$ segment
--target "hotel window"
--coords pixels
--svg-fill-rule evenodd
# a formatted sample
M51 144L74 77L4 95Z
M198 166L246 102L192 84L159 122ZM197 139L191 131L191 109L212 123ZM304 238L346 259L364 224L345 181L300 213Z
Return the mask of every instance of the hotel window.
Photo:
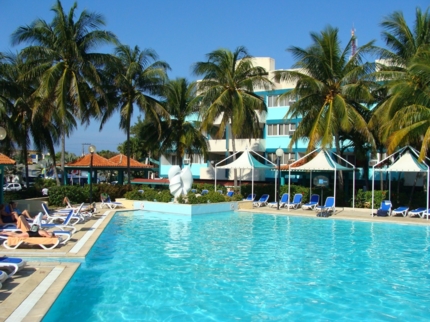
M296 123L283 123L279 124L268 124L267 127L267 135L270 136L283 136L292 135L296 129L297 125Z
M288 101L285 97L281 98L280 99L280 95L276 95L272 96L268 96L268 107L286 106L287 106Z

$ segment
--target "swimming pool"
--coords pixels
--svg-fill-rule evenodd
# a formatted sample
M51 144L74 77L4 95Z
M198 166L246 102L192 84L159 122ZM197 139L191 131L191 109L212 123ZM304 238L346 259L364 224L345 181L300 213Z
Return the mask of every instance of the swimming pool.
M359 320L386 321L393 319L423 321L430 317L430 255L430 227L414 226L243 213L231 213L190 218L175 216L164 219L160 215L143 212L123 212L115 215L88 255L42 321L68 320L79 321L221 321Z

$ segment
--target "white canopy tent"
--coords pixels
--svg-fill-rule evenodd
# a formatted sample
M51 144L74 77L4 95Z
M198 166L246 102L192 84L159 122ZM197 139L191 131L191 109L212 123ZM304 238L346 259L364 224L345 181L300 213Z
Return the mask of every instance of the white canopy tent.
M424 160L420 162L418 160L419 153L415 149L408 146L403 148L389 156L377 163L373 166L372 185L372 216L374 209L373 205L374 203L374 188L375 170L380 172L385 171L389 173L394 172L412 172L427 173L427 190L429 186L429 180L430 168ZM394 159L394 163L392 163L389 167L385 168L375 168L384 163L387 159ZM427 191L426 205L426 209L429 209L429 197ZM391 178L390 176L389 192L389 196L391 196Z
M323 149L318 148L301 158L294 162L289 165L289 178L288 182L289 188L289 195L290 193L290 185L291 171L310 171L310 185L312 191L312 172L330 171L334 171L334 191L335 205L336 203L336 187L337 171L353 171L353 208L355 208L355 166L343 158L334 153L333 154L351 166L352 167L346 167L334 161L329 152ZM300 163L301 160L305 160L309 156L319 150L320 150L314 158L308 162L302 165L294 168L294 164ZM321 201L322 203L325 201Z
M252 195L254 192L254 169L265 169L269 170L274 168L272 166L263 164L254 158L251 154L251 152L259 156L265 160L270 164L276 167L274 163L252 150L246 150L244 151L239 151L226 158L215 164L215 189L216 191L217 175L217 169L238 169L242 170L243 169L252 170ZM242 155L233 162L222 166L217 166L220 164L231 158L235 155L242 152Z

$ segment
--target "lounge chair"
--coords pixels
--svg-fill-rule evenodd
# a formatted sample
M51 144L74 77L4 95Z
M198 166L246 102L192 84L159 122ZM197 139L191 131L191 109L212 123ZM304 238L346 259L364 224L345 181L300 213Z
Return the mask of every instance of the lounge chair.
M418 216L422 218L424 213L425 211L426 213L426 208L424 207L420 207L415 209L414 209L408 212L408 215L412 217L414 216Z
M228 192L227 193L228 198L229 197L233 197L234 193L234 191L230 191Z
M82 215L81 213L82 203L81 205L76 212L70 209L66 211L57 212L49 210L46 204L42 202L42 208L44 211L44 220L45 220L47 224L52 224L56 222L57 221L61 221L63 225L74 225L85 220ZM72 212L72 215L70 215L70 212ZM67 218L67 223L66 221Z
M292 203L289 203L285 205L285 207L293 209L299 209L297 208L301 205L302 199L302 194L295 194L293 198L293 199Z
M70 209L72 209L75 211L77 211L80 206L81 205L72 205L68 197L65 197L64 200L66 203L66 208L64 209L56 210L56 212L61 212L66 211ZM84 212L86 212L91 213L92 207L94 210L95 208L95 203L93 203L93 207L90 205L92 204L83 204L83 207L80 209ZM139 190L139 192L143 193L143 190Z
M320 196L316 194L312 194L309 202L302 205L301 207L305 210L305 209L314 210L319 204L319 198Z
M269 194L263 194L258 201L254 202L253 205L255 207L261 207L267 205L269 197L270 197Z
M397 208L392 210L391 212L391 216L399 215L400 214L404 217L406 217L408 213L409 207L403 206Z
M63 241L61 237L18 237L20 236L15 237L3 235L0 235L0 239L3 239L3 246L8 249L17 249L21 245L25 244L34 245L38 245L45 250L52 249L56 247ZM28 231L29 229L28 223L24 220L22 220L20 215L17 222L17 227L23 231Z
M71 239L72 235L76 232L76 228L73 226L64 225L50 224L42 224L43 213L40 212L35 218L33 224L35 224L44 229L58 229L50 232L54 234L55 236L59 236L63 239L62 243L65 244ZM69 216L72 216L73 212L74 211L70 210ZM65 221L67 224L67 220L71 220L67 217ZM68 229L70 230L65 230Z
M3 284L6 280L8 278L8 274L5 272L0 270L0 288L2 288Z
M10 277L14 275L17 272L24 267L26 263L23 259L14 257L0 257L0 269L3 270L7 270L7 276Z
M289 201L289 195L288 193L284 193L279 201L279 206L280 208L285 206ZM278 204L278 202L271 202L267 204L269 205L268 206L273 208L277 208Z
M335 211L335 198L332 196L330 196L326 198L326 200L324 206L316 206L315 209L317 212L318 213L317 216L322 217L326 217L328 216Z
M101 197L101 201L100 208L102 208L106 205L107 207L111 209L115 209L118 207L124 207L122 203L118 202L112 202L110 196L106 194L102 194Z
M17 249L19 246L27 244L30 245L38 245L45 250L49 250L53 249L59 245L63 240L59 237L12 237L0 235L0 239L4 239L3 246L8 249Z
M256 194L250 194L247 196L248 197L242 200L246 201L254 201L256 196Z
M385 200L381 202L381 206L380 207L377 211L376 216L390 216L391 212L392 205L390 200ZM375 215L374 213L373 215Z

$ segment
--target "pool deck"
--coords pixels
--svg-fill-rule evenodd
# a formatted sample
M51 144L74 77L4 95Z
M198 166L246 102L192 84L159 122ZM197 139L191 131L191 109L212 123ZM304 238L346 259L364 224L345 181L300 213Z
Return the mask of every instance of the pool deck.
M37 247L10 250L0 247L0 255L25 258L37 258L37 261L28 261L26 267L4 282L0 292L0 321L16 322L21 321L41 321L48 310L79 266L79 262L73 262L69 259L84 259L93 245L113 216L116 211L131 210L131 208L127 209L122 208L114 210L104 210L98 209L98 213L85 223L77 225L78 230L67 244L52 250L43 250ZM371 209L338 208L335 214L329 217L317 217L321 220L347 220L388 223L420 225L430 226L430 220L400 216L390 217L371 217ZM268 207L252 208L252 203L241 203L240 211L242 212L309 217L316 218L316 212L308 210L277 209ZM50 261L43 261L43 257L50 258ZM52 261L53 257L59 261Z

